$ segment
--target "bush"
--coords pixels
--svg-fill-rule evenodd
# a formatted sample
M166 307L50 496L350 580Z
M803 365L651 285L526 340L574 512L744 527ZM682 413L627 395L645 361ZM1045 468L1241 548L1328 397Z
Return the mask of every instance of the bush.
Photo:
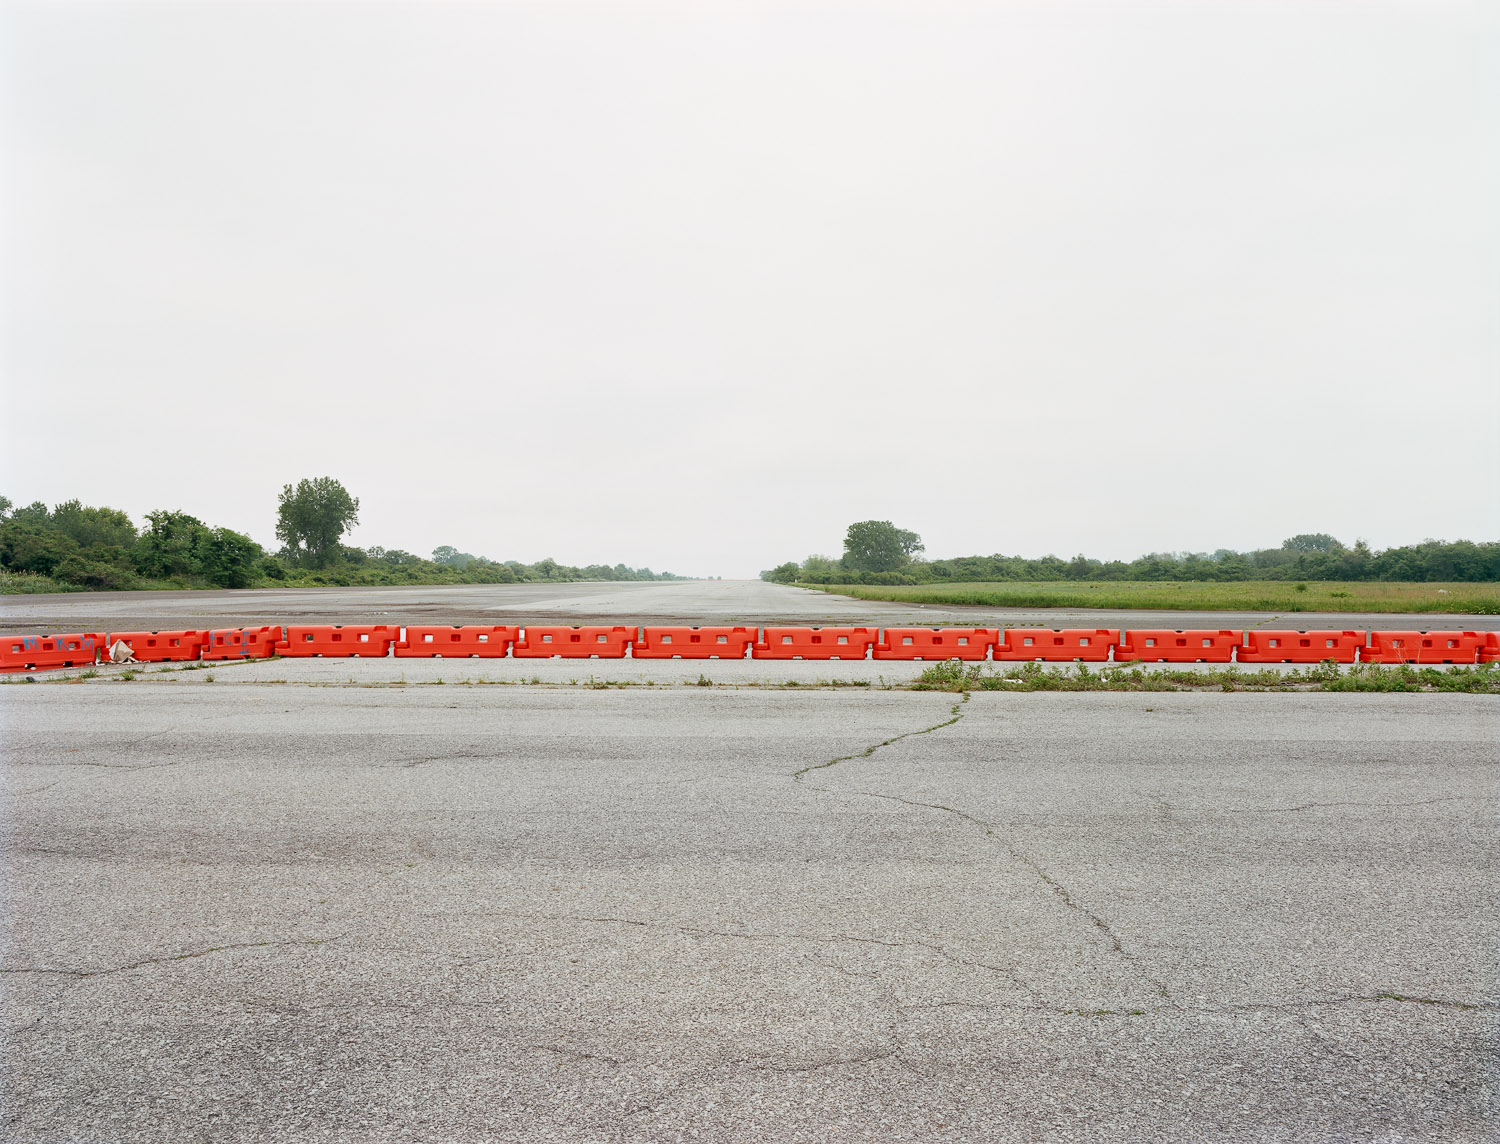
M70 555L59 563L53 573L54 578L83 587L98 590L119 590L131 587L135 579L122 567Z

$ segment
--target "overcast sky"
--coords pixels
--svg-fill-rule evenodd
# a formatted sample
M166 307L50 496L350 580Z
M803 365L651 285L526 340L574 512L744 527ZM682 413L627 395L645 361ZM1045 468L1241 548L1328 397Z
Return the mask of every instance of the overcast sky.
M606 562L737 577L815 552L837 554L849 522L879 517L920 533L931 556L985 553L1131 558L1147 551L1262 547L1307 530L1389 544L1500 535L1500 7L1492 3L713 3L50 3L4 7L0 490L15 499L181 509L273 545L277 491L304 476L336 476L363 504L353 542L427 552L441 543L500 559Z

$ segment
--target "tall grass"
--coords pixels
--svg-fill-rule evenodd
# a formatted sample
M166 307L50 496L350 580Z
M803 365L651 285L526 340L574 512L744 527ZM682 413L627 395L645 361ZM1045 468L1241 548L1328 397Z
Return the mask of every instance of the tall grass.
M911 586L807 585L802 586L861 599L934 604L1017 608L1206 610L1275 612L1434 613L1500 615L1500 583L1336 582L1240 581L1236 582L1100 581L1017 582L932 584Z
M44 575L28 573L19 573L0 569L0 595L23 594L45 594L83 591L83 589L74 585L54 580Z

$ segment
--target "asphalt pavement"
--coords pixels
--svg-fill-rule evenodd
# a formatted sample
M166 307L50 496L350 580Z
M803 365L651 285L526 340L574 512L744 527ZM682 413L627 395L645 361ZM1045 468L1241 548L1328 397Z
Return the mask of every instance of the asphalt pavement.
M0 597L0 627L9 632L43 632L217 628L280 623L441 623L464 624L588 623L798 625L1032 626L1097 628L1234 629L1278 626L1305 629L1472 629L1492 627L1492 617L1429 614L1293 613L1067 609L1006 609L977 606L921 605L862 600L762 581L697 581L435 586L383 588L321 588L220 591L100 592Z
M285 661L227 669L0 688L4 1139L17 1141L1494 1140L1500 1128L1499 702L1486 695L946 694L854 689L376 685L340 661L316 661L347 676L274 682Z

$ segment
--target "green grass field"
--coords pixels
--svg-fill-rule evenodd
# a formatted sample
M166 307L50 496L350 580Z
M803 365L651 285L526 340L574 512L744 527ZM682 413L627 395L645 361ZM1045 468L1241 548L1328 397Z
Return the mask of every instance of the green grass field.
M935 604L1035 608L1070 608L1301 612L1500 614L1500 583L1332 582L1247 581L1235 582L1059 582L934 583L914 586L806 585L801 586L862 599Z

